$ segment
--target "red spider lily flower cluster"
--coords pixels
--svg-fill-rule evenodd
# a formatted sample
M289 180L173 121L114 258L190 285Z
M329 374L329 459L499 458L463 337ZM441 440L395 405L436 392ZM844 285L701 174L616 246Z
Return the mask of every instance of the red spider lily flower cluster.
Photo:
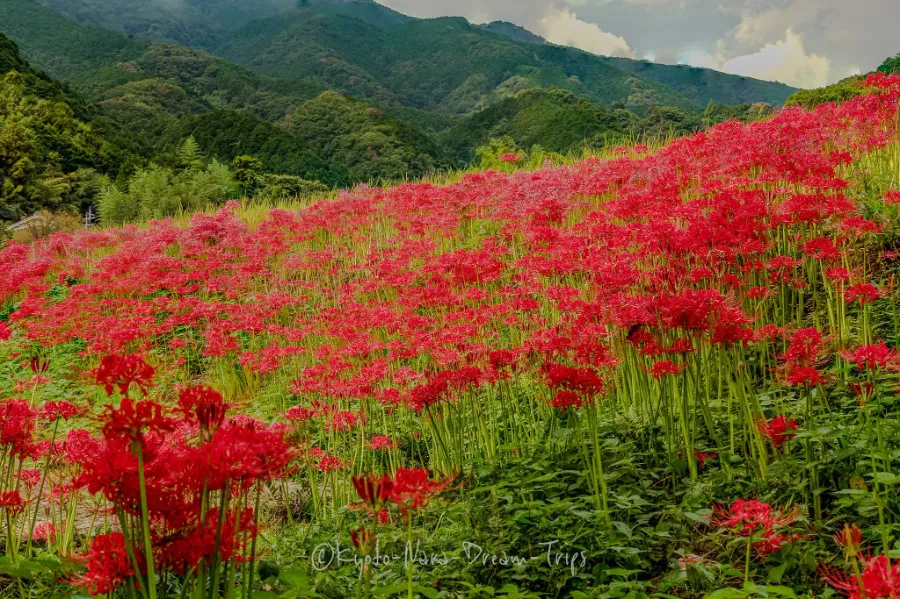
M888 599L900 596L900 563L894 563L887 556L881 555L875 557L863 554L863 533L855 524L845 524L842 530L834 535L835 542L842 548L844 557L852 566L853 575L827 566L822 566L819 570L819 574L824 581L844 595L853 599Z
M782 356L784 362L785 380L789 385L796 386L800 385L811 386L825 383L824 377L817 368L827 357L825 345L827 340L817 328L802 328L793 333L787 349Z
M759 431L772 442L776 448L780 448L797 435L792 432L799 429L797 422L790 418L784 415L780 415L773 418L769 421L760 421L758 424Z
M717 458L718 454L714 452L708 452L706 453L695 450L694 454L696 459L699 464L701 469L705 468L705 463L709 460Z
M900 358L894 350L888 348L884 342L861 346L851 351L841 353L840 355L849 362L855 363L858 369L863 370L871 370L884 369L896 367Z
M351 480L363 504L378 525L386 525L390 520L388 505L397 505L404 516L411 520L413 512L427 506L431 499L445 489L453 479L438 481L430 480L429 472L424 469L410 469L399 467L392 477L387 475L376 475L354 476ZM367 555L375 545L377 534L374 529L368 529L363 526L350 532L352 542L362 555Z
M392 477L385 475L378 477L371 475L351 478L353 483L362 501L373 513L377 513L388 504L396 504L404 514L409 510L416 510L427 506L431 498L441 492L451 483L452 479L441 481L430 480L430 475L427 470L418 468L411 469L399 467Z
M120 355L116 354L103 356L99 365L92 373L97 384L102 385L108 395L112 395L114 389L118 389L119 393L126 396L132 385L136 385L145 396L148 388L152 386L155 369L147 363L139 356L131 354Z
M851 599L892 599L900 596L900 563L895 563L883 554L875 557L861 558L862 570L859 576L847 574L843 572L826 569L820 571L821 578L835 589Z
M131 577L136 585L146 584L150 565L182 575L202 565L212 569L218 564L241 563L258 531L257 514L246 506L246 496L256 485L287 476L295 453L286 442L283 425L267 425L245 416L226 418L226 405L218 392L206 387L189 387L179 392L178 418L154 400L123 397L117 407L108 404L101 416L102 438L95 440L82 431L71 431L63 449L68 459L80 472L74 484L109 501L121 518L146 519L150 538L136 539L116 533L96 537L89 551L82 557L88 572L72 580L95 595L118 587ZM129 385L140 381L125 373L151 373L152 368L127 369L112 377L115 388L127 393ZM138 572L128 554L137 556L142 569ZM148 391L148 379L140 382L142 392ZM103 385L109 378L98 378ZM128 527L132 532L142 527Z
M767 503L756 500L750 500L738 499L727 509L720 505L714 507L714 516L711 520L711 524L723 528L730 529L740 536L751 537L753 546L759 555L763 556L776 552L786 543L793 541L796 537L792 532L780 530L796 522L801 514L799 508L795 508L789 511L777 510Z
M129 580L135 573L134 567L127 550L124 536L120 533L116 532L94 536L89 552L79 556L79 560L87 566L86 573L73 578L69 581L75 586L87 589L91 595L107 594L126 585Z
M680 374L685 368L686 364L676 364L670 360L663 360L653 364L647 371L650 374L657 380L666 377Z

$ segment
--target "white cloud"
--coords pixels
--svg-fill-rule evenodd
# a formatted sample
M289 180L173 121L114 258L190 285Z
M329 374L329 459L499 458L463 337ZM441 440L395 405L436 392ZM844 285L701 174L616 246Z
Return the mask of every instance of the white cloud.
M539 21L536 33L555 44L571 46L597 54L611 56L620 56L633 58L636 54L623 37L603 31L598 25L577 19L577 15L567 9L553 10Z
M732 58L721 65L721 70L728 73L753 77L766 80L779 81L796 87L807 88L821 87L828 83L831 66L831 59L812 53L808 53L805 48L801 36L787 28L783 40L773 43L768 43L756 52Z

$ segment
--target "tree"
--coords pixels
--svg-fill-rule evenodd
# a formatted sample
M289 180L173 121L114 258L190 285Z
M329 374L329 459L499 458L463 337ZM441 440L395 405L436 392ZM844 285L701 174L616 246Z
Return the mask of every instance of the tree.
M252 156L246 155L235 156L232 162L232 171L234 180L243 195L248 196L256 192L261 183L261 174L263 170L263 164L261 160Z
M137 220L140 213L140 205L132 200L129 195L123 192L115 184L108 184L101 194L98 203L98 212L102 223L106 225L117 225Z

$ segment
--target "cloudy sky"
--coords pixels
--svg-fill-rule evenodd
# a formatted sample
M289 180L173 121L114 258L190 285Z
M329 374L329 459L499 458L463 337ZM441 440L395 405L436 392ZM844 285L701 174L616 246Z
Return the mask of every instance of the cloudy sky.
M575 46L599 54L643 58L666 63L685 63L763 79L780 81L798 87L818 87L857 73L873 70L887 57L900 52L900 2L895 0L377 0L393 9L416 17L461 16L474 23L504 20L519 24L555 43Z

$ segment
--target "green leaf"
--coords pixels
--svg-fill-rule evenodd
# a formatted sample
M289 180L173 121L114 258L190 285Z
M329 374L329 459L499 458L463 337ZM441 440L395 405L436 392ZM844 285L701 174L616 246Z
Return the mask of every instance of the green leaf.
M795 598L796 596L793 590L787 586L777 585L768 585L764 587L767 593L774 594L785 597L791 598Z
M414 585L414 590L420 593L429 599L436 599L439 594L436 588L431 587L427 587L419 585Z
M777 582L781 580L788 565L787 563L782 563L777 566L773 567L769 570L767 580L771 582Z
M308 586L308 576L305 571L295 568L290 568L281 571L278 577L283 584L300 589L306 589Z
M408 588L406 583L399 583L390 585L376 589L372 593L375 597L389 595L397 593L405 592Z
M623 534L629 538L631 538L633 535L631 528L623 522L619 521L614 521L613 524L616 529Z
M748 596L748 592L742 589L729 588L725 587L704 595L704 599L743 599Z

